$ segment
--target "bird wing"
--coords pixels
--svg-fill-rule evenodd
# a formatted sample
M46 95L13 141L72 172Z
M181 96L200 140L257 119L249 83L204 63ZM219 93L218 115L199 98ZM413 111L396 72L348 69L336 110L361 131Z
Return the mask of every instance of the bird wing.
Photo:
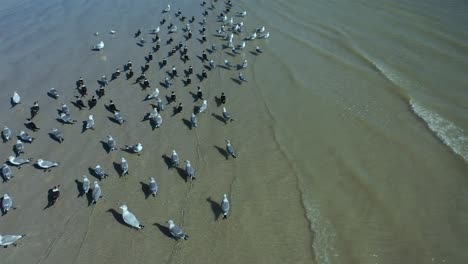
M124 222L131 226L138 228L140 225L140 224L136 217L132 213L127 211L127 213L123 214L123 216Z
M92 196L94 201L97 201L101 196L101 188L99 187L95 187L93 190Z
M156 182L150 182L149 186L150 184L150 190L154 193L156 193L158 188L157 189L157 185Z
M183 231L178 226L174 225L171 229L170 227L170 232L174 237L178 239L183 237L184 235Z

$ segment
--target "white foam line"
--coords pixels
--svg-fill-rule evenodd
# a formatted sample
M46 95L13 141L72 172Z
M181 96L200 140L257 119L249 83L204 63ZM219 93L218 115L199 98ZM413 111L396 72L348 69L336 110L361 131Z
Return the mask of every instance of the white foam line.
M445 119L438 114L430 111L416 102L411 98L410 104L414 113L424 120L428 126L439 138L446 145L451 148L454 152L462 157L468 162L468 137L466 137L463 130L450 121Z

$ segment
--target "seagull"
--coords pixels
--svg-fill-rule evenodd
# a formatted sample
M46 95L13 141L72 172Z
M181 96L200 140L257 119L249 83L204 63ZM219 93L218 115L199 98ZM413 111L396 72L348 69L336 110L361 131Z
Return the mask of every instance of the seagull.
M192 180L194 180L195 179L194 174L194 170L192 166L191 165L189 160L187 160L185 161L186 165L185 170L188 177Z
M121 161L120 167L122 174L122 176L128 175L129 174L128 161L124 158L122 156Z
M2 131L2 137L4 142L6 142L10 140L11 134L12 134L10 129L6 126L5 125Z
M15 91L13 94L12 98L11 99L13 106L21 103L21 98L17 92Z
M202 112L206 111L207 107L207 100L203 100L202 105L200 107L198 112L200 113L204 113Z
M119 123L117 124L122 125L125 121L121 115L120 112L116 111L114 113L114 119Z
M227 198L227 194L224 194L224 195L223 199L221 203L221 207L223 214L223 219L226 219L230 209L230 204Z
M194 113L191 114L191 119L190 119L192 127L197 127L197 119Z
M83 194L87 194L89 192L90 188L90 182L86 175L83 175L83 182L82 186L83 190Z
M18 156L22 153L24 153L24 145L22 141L21 140L17 140L16 144L15 144L13 149L16 155Z
M242 81L247 82L247 81L244 77L240 71L238 75L240 81Z
M141 143L138 143L132 146L125 145L124 151L125 150L135 153L139 153L138 154L142 151L143 147Z
M256 28L256 31L259 33L263 33L265 31L265 27L263 26L260 28Z
M171 8L171 7L169 3L166 8L165 7L164 12L170 12Z
M97 181L94 181L94 187L92 193L92 204L96 204L98 200L102 197L101 193L101 189Z
M12 171L10 167L5 163L2 166L1 171L4 182L6 182L10 180L10 179L14 177L12 174Z
M72 117L68 114L62 113L60 115L59 121L60 119L63 123L68 124L73 124L77 122L78 121L70 118Z
M244 41L239 45L236 47L239 49L244 49L246 45L245 41Z
M114 139L111 135L108 135L107 138L107 145L109 149L109 151L113 151L117 149L116 147L116 143Z
M29 134L24 131L20 131L18 137L21 140L25 142L32 143L32 141L35 139L29 135Z
M136 218L134 214L129 211L128 212L128 207L125 205L120 206L120 208L123 212L122 213L122 217L125 223L132 227L139 229L143 229L144 227L145 226L141 225L137 218Z
M50 133L51 136L55 139L61 144L64 140L64 137L63 132L56 128L53 128Z
M179 157L175 150L172 151L171 160L172 164L170 164L174 167L178 167L179 165Z
M229 68L232 68L232 64L226 59L224 61L225 66Z
M12 165L20 167L22 165L28 163L29 163L33 160L31 158L25 159L17 157L11 156L8 159L9 163Z
M117 33L116 32L115 30L110 30L110 32L109 33L113 35Z
M7 192L6 194L4 194L2 201L2 205L3 215L7 214L10 209L15 209L17 208L13 207L13 202L11 198Z
M27 235L25 234L21 235L0 235L0 246L7 247L12 244L15 246L16 246L16 241Z
M48 92L48 94L52 97L56 99L60 98L60 96L55 88L51 88Z
M164 105L161 99L158 97L157 100L157 107L158 109L156 110L160 111L164 111Z
M155 127L158 128L160 127L163 121L161 115L158 113L155 118Z
M242 11L244 12L238 12L238 15L244 17L247 15L247 11Z
M231 144L230 141L231 140L226 140L226 150L232 157L237 158L236 154L235 153L234 149Z
M159 32L160 31L160 27L159 26L156 28L152 29L152 33L155 34Z
M231 117L230 113L228 112L227 111L225 107L223 107L223 116L225 120L225 123L230 120L232 123L233 119Z
M57 162L49 161L41 159L38 159L36 163L38 167L42 168L45 171L53 167L56 167L60 164Z
M101 41L93 47L95 50L102 50L104 47L104 43L105 42Z
M154 178L152 177L150 177L150 181L149 185L152 196L155 197L158 191L158 186Z
M174 25L169 31L169 33L173 33L177 32L177 26Z
M255 32L246 39L251 40L253 40L257 38L257 36L256 32Z
M98 176L101 181L102 179L107 177L109 175L106 173L105 172L100 164L97 164L94 169L94 173Z
M248 64L247 60L244 60L241 66L243 69L247 68Z
M183 230L179 228L179 227L174 224L173 220L168 220L169 230L172 236L177 240L181 239L182 237L185 241L186 240L188 239L188 235L184 234Z
M61 108L60 112L64 114L69 115L70 113L70 111L67 105L66 104L62 104L61 107Z
M89 115L87 122L86 120L86 124L85 128L88 129L93 129L94 131L94 119L93 115Z
M157 88L155 88L153 92L151 94L147 95L146 100L148 100L158 97L159 93L159 89Z
M265 39L269 38L270 35L268 31L267 33L263 34L260 35L259 38Z

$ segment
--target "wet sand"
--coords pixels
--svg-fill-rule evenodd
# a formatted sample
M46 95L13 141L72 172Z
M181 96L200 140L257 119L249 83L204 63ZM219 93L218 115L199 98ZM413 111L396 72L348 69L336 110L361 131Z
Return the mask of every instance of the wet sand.
M246 51L234 58L220 51L224 43L211 35L218 27L214 16L220 11L210 12L207 28L208 43L199 44L198 24L194 25L194 38L188 42L191 61L185 65L175 56L169 57L167 66L160 70L157 64L175 44L182 40L181 23L172 20L179 28L173 44L166 46L167 34L160 33L162 44L146 75L152 86L159 86L163 102L173 89L184 106L183 113L172 116L173 103L162 113L163 126L152 131L148 121L141 120L151 109L149 101L142 101L152 88L143 91L134 81L140 72L139 68L153 45L147 32L151 20L155 26L161 18L161 8L154 3L129 3L125 1L92 3L72 3L58 1L42 7L30 2L22 3L24 9L44 13L44 23L15 25L21 34L12 35L9 59L14 67L4 67L10 75L3 76L2 83L15 86L23 98L23 103L11 109L2 103L3 120L15 134L24 128L22 122L29 114L29 107L37 99L42 109L34 121L41 129L38 133L28 132L36 138L33 144L26 144L24 156L58 161L61 165L47 173L25 164L21 169L12 167L15 178L0 186L0 193L10 192L18 209L1 218L0 229L4 233L26 233L27 237L20 240L17 246L0 251L2 263L88 263L92 262L135 263L151 263L155 261L178 263L240 263L273 263L277 262L308 263L313 259L308 222L304 214L295 178L287 177L290 169L275 141L275 135L269 126L270 118L253 81L240 85L230 78L237 78L237 71L218 68L208 73L209 79L202 82L192 75L192 84L184 87L179 77L168 90L159 85L172 65L177 67L179 74L191 64L195 73L201 73L202 65L196 55L201 56L202 49L210 47L213 39L219 51L208 56L218 62L228 57L234 64L248 58L250 66L243 73L248 80L254 79L252 69L257 60L268 59L266 53L258 57L250 53L256 47L249 43ZM92 110L79 111L71 103L75 95L74 82L82 75L91 95L99 87L95 81L121 67L128 59L132 60L136 76L127 81L123 75L106 87L106 94ZM97 180L87 171L97 163L101 164L110 176L100 183L104 197L93 207L85 197L78 197L80 176L87 174L91 181ZM175 147L182 161L188 159L195 168L197 181L187 183L182 170L168 167L163 155L169 155ZM198 128L190 129L187 125L192 108L201 104L193 99L197 84L201 86L208 101L208 111L198 116ZM141 142L144 147L141 157L119 150L107 154L102 143L110 133L121 147ZM139 232L122 223L119 205L126 203L130 209L146 227ZM189 241L175 241L168 236L167 219L172 219L190 235ZM236 121L228 124L221 123L222 108L217 106L215 99L223 91L228 96L227 107ZM79 122L74 125L61 125L55 119L62 102L70 107L72 117ZM185 16L196 15L198 23L202 8L198 5L182 1L173 4L172 15L180 6ZM111 114L103 106L113 99L126 121L122 126L110 121ZM221 220L219 206L223 193L228 193L232 210L228 220ZM55 205L47 209L47 190L57 184L61 185L61 197ZM145 190L149 177L154 177L160 186L157 198L146 197ZM120 177L114 163L122 157L128 159L131 175ZM64 131L65 140L61 145L54 141L47 134L54 126ZM237 159L225 158L225 139L230 139L239 155ZM82 123L90 113L95 117L95 130L81 132ZM140 27L147 42L142 48L136 45L139 39L132 36ZM54 86L62 97L57 100L48 97L45 91ZM2 157L10 156L13 141L2 145ZM90 47L102 39L106 48L99 52L91 51ZM12 90L4 89L1 98L8 98ZM22 72L25 78L16 78L12 72ZM118 31L114 37L106 33L111 29ZM24 45L23 49L13 48L19 42ZM98 38L92 36L95 31L101 32ZM167 22L160 30L166 33Z

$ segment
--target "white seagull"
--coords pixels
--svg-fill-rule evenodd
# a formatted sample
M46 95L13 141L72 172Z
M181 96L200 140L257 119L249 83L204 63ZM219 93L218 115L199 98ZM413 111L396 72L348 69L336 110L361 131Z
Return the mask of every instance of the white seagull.
M173 220L169 220L168 223L169 230L172 236L177 240L182 239L186 240L188 239L188 235L185 234L181 228L180 228L174 224Z
M122 217L125 223L132 227L136 228L137 229L143 229L144 227L144 226L140 224L140 223L134 214L129 211L128 212L128 207L125 205L123 205L119 207L123 212L122 213Z
M223 219L226 219L229 212L230 208L229 200L227 198L227 194L224 194L224 195L223 199L221 203L221 207L223 214Z

